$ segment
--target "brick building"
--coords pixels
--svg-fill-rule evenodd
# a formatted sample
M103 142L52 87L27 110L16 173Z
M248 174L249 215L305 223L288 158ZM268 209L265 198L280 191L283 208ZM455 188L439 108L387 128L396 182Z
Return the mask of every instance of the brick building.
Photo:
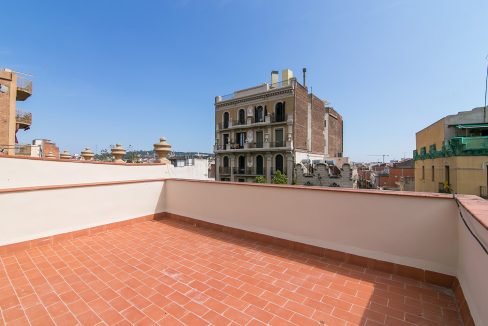
M343 118L332 108L326 106L327 102L309 92L308 88L297 81L291 70L285 69L280 82L277 70L271 73L271 82L238 91L226 96L217 96L215 100L215 131L216 179L226 181L254 181L257 176L265 176L268 183L278 170L287 175L289 184L293 181L294 164L304 161L322 161L327 158L341 157L343 152Z
M50 140L46 139L35 139L32 143L32 152L31 156L40 157L44 157L52 155L51 157L59 159L60 157L59 148L55 143Z
M32 123L32 114L17 109L17 102L22 102L29 98L32 94L32 82L28 79L26 75L12 71L8 69L0 70L0 153L11 155L18 154L22 154L24 150L30 153L30 145L23 146L17 143L17 132L21 129L28 130Z
M381 172L376 175L378 179L376 184L383 189L396 190L415 191L415 164L413 159L407 159L400 162L394 163L386 168Z

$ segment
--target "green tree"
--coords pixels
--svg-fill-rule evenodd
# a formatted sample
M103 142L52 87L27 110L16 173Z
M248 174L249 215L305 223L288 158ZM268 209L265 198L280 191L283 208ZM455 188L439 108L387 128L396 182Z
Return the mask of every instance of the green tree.
M266 183L266 178L263 176L257 176L255 179L255 183L259 183L264 184Z
M273 177L272 182L274 184L286 184L288 183L288 179L286 175L282 174L281 171L278 170Z

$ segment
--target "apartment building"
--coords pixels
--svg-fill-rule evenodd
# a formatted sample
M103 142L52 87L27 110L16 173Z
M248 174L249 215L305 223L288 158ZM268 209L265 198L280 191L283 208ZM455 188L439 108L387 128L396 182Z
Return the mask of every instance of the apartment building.
M449 115L416 133L416 148L414 152L415 166L415 190L427 192L452 192L464 194L469 194L487 197L488 176L487 172L488 162L488 114L482 106L469 111L461 112L454 115Z
M17 102L22 102L29 98L32 94L32 81L25 74L14 72L8 69L4 69L0 71L0 154L6 154L11 155L28 153L29 156L32 149L30 145L22 146L18 144L17 137L17 133L20 129L24 130L28 130L32 123L32 113L17 109Z
M342 157L343 149L343 121L339 113L327 106L327 102L308 91L305 82L305 68L303 78L303 85L298 82L290 69L283 69L279 82L279 71L271 72L271 82L236 91L229 95L215 97L215 140L214 151L216 158L216 180L226 181L253 182L257 176L264 176L269 184L274 174L280 171L288 176L288 184L293 182L294 164L309 160L323 161L328 158Z

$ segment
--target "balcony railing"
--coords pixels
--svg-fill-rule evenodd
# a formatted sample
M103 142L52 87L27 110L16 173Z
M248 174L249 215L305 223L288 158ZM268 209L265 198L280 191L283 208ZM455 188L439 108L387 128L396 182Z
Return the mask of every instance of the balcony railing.
M16 115L16 121L20 126L20 128L27 127L31 125L32 123L32 113L25 111L17 110Z
M22 101L23 101L32 95L32 81L29 79L25 77L21 76L17 76L17 100Z
M257 142L245 143L244 145L236 144L228 144L228 146L222 145L215 145L215 150L221 151L222 150L230 150L251 149L272 148L286 148L288 144L284 141L279 141L277 142Z
M237 175L253 175L255 174L253 170L253 168L247 167L234 167L233 169L233 173Z
M228 167L220 166L219 169L219 173L222 174L230 174L231 172L231 171L230 167Z
M286 147L286 142L284 141L279 141L275 142L269 142L269 147L272 148L277 148Z
M224 130L232 128L237 128L245 126L251 127L255 124L278 123L284 123L293 121L292 115L277 116L273 113L265 116L261 119L257 120L254 116L252 117L247 117L245 121L233 120L226 125L222 122L217 124L218 130Z
M462 156L483 156L488 155L488 136L481 136L477 137L455 137L443 144L442 149L438 150L434 147L430 147L428 153L424 147L420 148L420 152L416 150L413 151L413 159L418 160L433 159L441 157Z

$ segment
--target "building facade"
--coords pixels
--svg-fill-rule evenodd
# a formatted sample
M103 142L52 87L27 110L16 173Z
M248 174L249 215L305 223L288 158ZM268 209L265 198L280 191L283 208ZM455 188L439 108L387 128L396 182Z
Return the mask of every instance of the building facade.
M14 72L8 69L0 70L0 154L6 154L10 155L21 154L25 151L30 153L31 149L29 145L22 146L18 144L17 137L17 133L19 129L28 130L32 123L32 113L23 111L17 109L17 101L26 101L32 94L32 82L23 74Z
M226 96L217 96L215 100L215 140L214 151L216 159L216 180L226 181L253 182L257 176L263 176L269 184L278 170L287 175L290 185L294 179L294 165L305 160L323 160L329 157L342 156L343 145L342 138L342 117L332 108L326 107L326 102L309 92L307 87L298 83L291 70L285 69L282 73L281 81L279 81L279 73L275 70L271 75L271 82L238 91Z
M405 160L387 165L385 169L381 172L376 175L376 179L375 184L382 189L389 190L411 191L415 191L415 164L413 159L405 159Z
M452 192L464 194L469 194L487 197L488 177L487 173L488 159L488 114L483 106L472 110L445 117L424 129L416 133L416 148L414 152L415 166L415 190L429 192Z

